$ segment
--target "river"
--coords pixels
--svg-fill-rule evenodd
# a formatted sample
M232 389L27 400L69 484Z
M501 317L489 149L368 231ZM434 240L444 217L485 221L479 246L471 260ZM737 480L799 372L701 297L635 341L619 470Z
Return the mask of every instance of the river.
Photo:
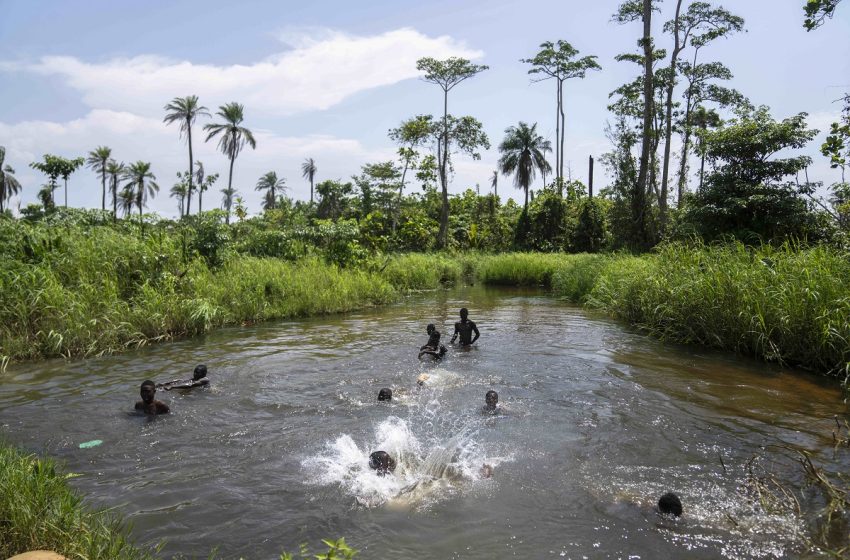
M658 342L613 321L532 291L469 287L414 295L397 305L348 314L224 329L200 338L140 348L120 355L80 361L53 361L12 366L0 379L0 432L11 442L61 459L68 471L82 475L71 480L96 506L116 507L130 518L135 539L145 545L165 540L164 553L204 557L215 546L223 557L271 558L306 541L316 551L321 539L343 536L366 558L642 558L800 558L808 519L780 506L766 512L754 499L747 475L773 472L785 485L800 484L804 479L793 450L806 450L830 471L850 471L849 453L833 454L834 415L848 419L848 408L835 381L722 353ZM467 306L482 335L471 350L451 349L442 364L420 363L415 356L429 322L435 322L447 341L460 306ZM186 394L158 391L173 413L150 419L133 413L141 381L188 377L196 363L208 364L211 387ZM679 521L660 517L651 506L667 490L680 494L686 512ZM380 478L367 467L369 452L383 449L399 460L394 475ZM483 414L484 394L491 389L499 392L499 413ZM393 388L393 402L376 402L381 387ZM414 382L422 372L430 376L422 389ZM79 448L80 442L103 440L99 447ZM484 463L492 467L492 477L481 476Z

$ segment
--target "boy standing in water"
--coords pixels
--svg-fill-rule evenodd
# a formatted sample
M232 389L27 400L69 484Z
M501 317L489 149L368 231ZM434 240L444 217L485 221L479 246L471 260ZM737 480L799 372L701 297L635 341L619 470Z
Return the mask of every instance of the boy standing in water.
M140 392L141 400L135 404L135 410L141 411L147 414L152 415L165 414L170 412L169 407L164 403L155 399L156 388L153 381L147 380L141 384Z
M455 323L455 330L450 342L453 344L459 335L461 346L467 346L472 344L479 338L480 334L475 323L468 319L468 310L465 308L460 308L460 321ZM474 331L475 336L471 337Z

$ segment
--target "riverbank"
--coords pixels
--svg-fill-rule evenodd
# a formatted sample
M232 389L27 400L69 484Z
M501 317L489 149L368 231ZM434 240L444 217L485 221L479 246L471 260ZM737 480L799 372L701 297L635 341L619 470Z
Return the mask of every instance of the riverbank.
M10 362L45 358L97 356L151 343L201 334L223 326L350 311L397 301L406 293L466 281L495 285L547 287L556 295L615 316L665 340L709 346L811 369L846 381L850 372L850 255L824 247L802 249L790 246L751 248L738 244L712 246L669 244L647 255L531 253L479 254L374 254L340 267L337 252L310 251L290 259L256 256L233 250L211 253L195 239L193 252L179 232L157 230L145 235L109 226L64 225L52 227L7 223L0 236L0 251L4 264L0 275L0 369Z
M119 515L111 512L94 510L88 507L81 496L69 487L66 480L70 476L57 473L56 462L23 453L0 442L0 559L31 550L53 550L70 559L107 560L156 560L155 551L137 547L128 539L129 531Z

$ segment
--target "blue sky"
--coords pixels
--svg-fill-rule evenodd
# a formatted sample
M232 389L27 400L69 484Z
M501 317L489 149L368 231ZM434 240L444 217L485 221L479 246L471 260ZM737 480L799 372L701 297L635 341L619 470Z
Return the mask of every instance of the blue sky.
M27 166L46 152L78 157L99 145L110 145L117 160L150 160L162 190L149 209L172 216L177 210L167 195L177 172L187 165L187 151L175 128L162 124L163 107L172 97L195 94L213 111L228 100L245 104L245 125L258 133L257 151L245 150L236 161L234 183L252 211L258 211L261 197L253 190L258 177L271 169L287 179L291 197L308 198L310 189L298 170L305 156L316 159L319 179L351 177L365 163L391 159L395 150L385 133L407 116L442 111L440 90L416 78L415 60L422 56L466 56L491 69L457 87L450 96L450 112L473 115L483 122L493 146L478 162L458 157L451 190L455 193L479 183L486 191L504 129L521 121L536 122L542 135L554 138L554 84L532 84L520 59L533 56L542 41L566 39L585 55L597 55L603 70L568 83L565 92L567 157L575 178L585 180L587 156L599 157L610 148L604 134L609 92L635 75L631 64L614 62L614 55L635 49L641 24L617 25L609 21L618 2L541 1L333 2L294 3L277 1L205 2L38 1L0 0L0 141L24 188L22 204L32 203L43 178ZM850 89L850 6L841 5L835 18L813 33L802 29L802 0L731 0L721 5L746 19L746 32L710 45L704 58L726 62L736 76L731 84L757 104L767 104L778 119L806 110L811 126L825 131L841 110L835 100ZM76 206L99 206L100 182L88 171L80 171L70 179L69 204ZM226 178L227 162L212 143L204 145L196 136L196 157ZM838 177L817 152L823 134L805 150L815 159L809 177L829 183ZM672 16L673 0L667 0L653 23L658 37L662 22ZM499 191L519 198L507 178L501 178Z

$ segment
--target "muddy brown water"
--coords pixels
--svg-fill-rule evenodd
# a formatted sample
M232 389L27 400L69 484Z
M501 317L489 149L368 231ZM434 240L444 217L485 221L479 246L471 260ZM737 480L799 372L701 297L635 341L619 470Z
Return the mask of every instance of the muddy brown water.
M804 481L792 450L804 450L831 472L850 471L850 453L835 455L832 446L833 415L848 418L848 409L836 382L723 353L661 343L607 319L533 291L473 287L413 295L397 305L348 314L225 329L200 338L153 346L115 356L72 362L55 361L13 366L0 378L0 433L12 443L59 458L68 471L82 475L71 480L96 506L115 507L128 516L139 544L165 542L164 553L204 557L216 546L223 557L272 558L307 541L315 551L323 538L343 536L367 558L731 558L801 558L811 519L785 511L764 511L747 492L747 462L791 486ZM196 363L207 363L212 387L188 393L158 392L173 414L150 419L132 413L141 380L189 377ZM434 322L447 338L460 307L468 306L483 335L469 351L452 348L442 363L419 363L415 351L426 341L425 324ZM681 495L686 514L677 522L657 515L651 504L668 489ZM392 476L380 478L367 468L368 454L386 449L400 464ZM499 392L500 413L482 414L485 392ZM375 401L380 387L392 387L396 396L390 404ZM414 380L424 372L430 379L420 390ZM79 443L100 439L100 445L82 450ZM493 477L481 477L482 464L492 466Z

